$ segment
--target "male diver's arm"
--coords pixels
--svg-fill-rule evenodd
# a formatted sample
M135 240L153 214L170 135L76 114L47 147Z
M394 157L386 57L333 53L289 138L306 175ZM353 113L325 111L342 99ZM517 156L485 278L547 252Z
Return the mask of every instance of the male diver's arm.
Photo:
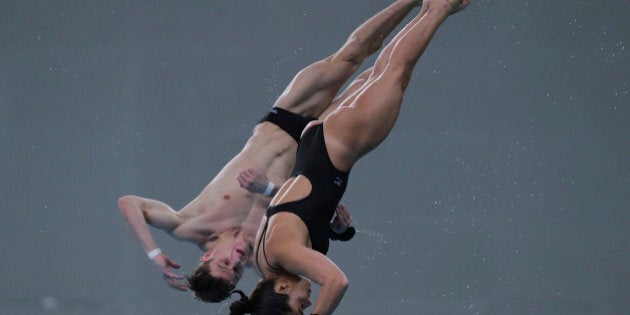
M320 291L312 313L313 314L323 315L332 314L342 299L348 287L348 281L345 275L329 258L322 254L307 247L287 244L287 246L278 246L270 247L268 253L275 258L274 261L284 269L291 273L303 276L320 285Z
M179 269L180 265L173 261L163 253L157 245L148 227L148 224L166 231L170 232L182 223L181 222L175 211L165 204L156 200L147 199L135 196L126 196L119 199L118 204L120 210L125 218L135 237L141 245L147 255L158 268L166 281L170 287L183 291L187 291L188 286L179 280L184 279L184 277L173 273L170 268Z
M237 179L241 187L253 193L257 194L261 194L265 196L274 196L278 191L280 187L268 179L265 174L257 170L253 169L247 169L240 172Z

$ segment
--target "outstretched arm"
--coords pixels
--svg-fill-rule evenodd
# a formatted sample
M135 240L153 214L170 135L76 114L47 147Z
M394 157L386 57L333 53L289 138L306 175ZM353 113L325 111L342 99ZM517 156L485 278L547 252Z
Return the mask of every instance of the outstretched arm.
M185 277L173 273L170 268L179 269L180 265L173 261L161 252L150 232L148 224L160 229L170 232L182 223L181 222L175 211L167 205L159 201L133 196L124 196L118 200L119 209L125 218L134 235L141 245L153 263L157 266L166 282L173 288L179 290L186 291L188 287L185 283L180 281Z

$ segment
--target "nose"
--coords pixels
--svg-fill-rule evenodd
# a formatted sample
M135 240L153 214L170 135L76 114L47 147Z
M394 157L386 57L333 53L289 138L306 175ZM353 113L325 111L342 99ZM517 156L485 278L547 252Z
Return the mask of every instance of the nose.
M230 265L230 259L227 257L220 259L221 264L224 266L226 266Z
M237 258L240 258L244 256L246 255L244 254L246 254L244 249L237 248L235 251L236 255L240 257Z

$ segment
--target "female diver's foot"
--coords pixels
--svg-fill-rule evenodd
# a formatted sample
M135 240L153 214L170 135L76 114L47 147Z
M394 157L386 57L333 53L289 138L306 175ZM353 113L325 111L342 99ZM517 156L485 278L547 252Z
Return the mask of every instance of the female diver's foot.
M441 8L446 9L449 15L456 13L463 10L470 4L470 0L424 0L422 5L428 8Z

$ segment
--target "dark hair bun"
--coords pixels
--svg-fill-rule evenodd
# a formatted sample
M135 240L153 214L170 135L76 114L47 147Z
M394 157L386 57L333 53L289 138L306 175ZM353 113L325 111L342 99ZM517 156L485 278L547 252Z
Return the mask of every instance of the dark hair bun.
M232 303L230 306L230 315L235 315L248 314L252 313L253 310L253 306L249 299L242 291L238 290L235 290L230 293L238 293L241 297L241 299Z

